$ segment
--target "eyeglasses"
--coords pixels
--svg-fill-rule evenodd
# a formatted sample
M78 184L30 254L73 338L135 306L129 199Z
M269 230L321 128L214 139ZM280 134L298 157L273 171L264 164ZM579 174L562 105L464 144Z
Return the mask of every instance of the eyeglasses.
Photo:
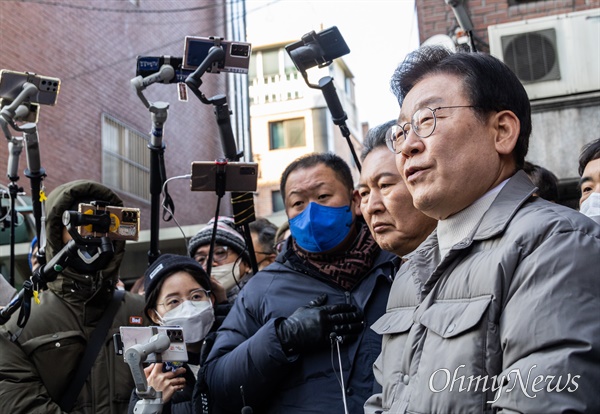
M190 293L190 295L185 298L182 298L177 296L173 296L166 298L164 302L156 304L164 307L169 311L174 309L180 305L186 300L194 302L206 301L210 301L210 295L211 291L203 289L196 289Z
M212 261L220 264L228 258L229 252L229 248L226 246L215 246ZM208 258L208 254L202 252L194 255L194 259L202 266L205 267Z
M432 135L435 129L437 120L436 115L436 111L441 109L460 108L472 108L477 107L472 105L462 105L458 106L443 106L435 108L424 107L416 111L411 118L411 121L400 125L395 125L390 128L386 134L386 143L388 148L393 152L397 154L401 152L403 144L411 130L415 132L415 134L421 138L426 138Z

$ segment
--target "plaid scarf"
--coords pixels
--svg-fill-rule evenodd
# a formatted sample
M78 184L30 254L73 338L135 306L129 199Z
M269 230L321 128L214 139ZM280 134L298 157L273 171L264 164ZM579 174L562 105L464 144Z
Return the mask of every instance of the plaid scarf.
M327 277L344 289L351 290L368 272L372 267L377 255L381 251L373 238L366 224L359 221L356 225L358 228L358 234L352 246L346 251L332 254L330 253L315 253L307 252L300 248L294 239L292 244L294 252L302 261L306 265L321 274L322 276Z

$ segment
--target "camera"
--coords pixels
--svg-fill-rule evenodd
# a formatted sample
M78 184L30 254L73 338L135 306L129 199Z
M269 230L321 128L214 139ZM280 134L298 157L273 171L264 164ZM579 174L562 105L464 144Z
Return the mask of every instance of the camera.
M350 50L337 27L335 26L324 30L318 34L313 31L304 35L300 41L284 46L298 70L302 72L315 66L323 67L328 65L335 59L349 53Z
M168 336L170 343L169 348L157 355L156 353L150 353L146 359L146 362L186 362L188 358L186 345L184 341L183 331L181 327L177 326L156 326L140 327L120 326L120 339L114 342L119 345L116 350L117 354L121 355L131 347L139 344L146 345L152 336L160 333L164 333Z
M140 209L114 206L110 206L105 203L97 201L89 204L81 203L78 208L79 213L74 223L77 227L79 234L84 237L88 236L97 237L108 237L113 240L130 240L137 241L139 237L140 227Z
M186 36L184 49L183 66L183 70L194 70L203 63L209 52L212 47L220 45L223 49L225 53L225 58L217 64L216 74L220 71L247 74L251 55L251 43L229 41L212 37L208 38L204 37ZM207 71L212 73L214 69L210 66Z
M3 101L2 105L7 105L18 97L22 90L23 86L26 82L33 84L37 88L37 92L31 96L26 102L48 105L55 105L60 87L60 79L56 78L41 76L34 73L26 72L17 72L4 69L0 71L0 97Z
M184 70L182 67L183 60L181 57L161 56L138 56L136 64L136 76L141 76L145 78L153 74L157 73L164 64L168 64L174 68L175 76L167 83L176 83L185 82L185 79L193 72L190 70Z

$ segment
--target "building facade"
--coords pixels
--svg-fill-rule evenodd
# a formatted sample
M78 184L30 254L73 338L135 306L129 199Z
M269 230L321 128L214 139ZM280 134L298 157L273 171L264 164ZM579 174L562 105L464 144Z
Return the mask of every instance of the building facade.
M254 161L259 163L258 191L255 199L257 216L267 216L284 210L280 192L280 177L286 166L299 156L313 152L335 152L350 164L357 177L357 169L352 156L349 144L338 126L334 124L321 90L310 88L307 83L290 58L284 47L295 40L265 45L253 45L253 56L249 73L249 82L252 152ZM326 76L332 77L338 97L348 118L346 123L351 133L351 144L359 154L362 141L362 131L358 118L354 94L354 82L352 73L341 57L327 67L308 74L311 84L318 84L318 80Z
M142 241L129 244L122 272L124 278L135 277L144 272L148 248L150 221L150 177L153 172L150 168L149 132L152 126L151 114L133 90L130 82L136 75L137 56L162 56L183 57L185 36L219 37L231 40L245 40L245 18L243 14L243 0L217 2L206 0L172 0L165 2L146 0L99 0L91 2L60 0L56 2L0 1L0 68L58 78L61 82L56 105L40 105L38 125L41 166L47 171L43 186L49 194L57 185L76 179L89 179L103 183L115 190L127 206L141 208ZM189 91L187 101L180 99L177 85L155 83L142 92L150 103L163 102L169 104L162 142L164 149L165 179L190 174L192 161L211 160L224 156L213 106L204 104ZM208 98L221 94L228 96L238 148L248 153L249 127L247 108L247 83L241 75L207 73L202 78L201 92ZM190 179L169 180L168 190L175 205L175 216L187 237L194 234L201 223L205 223L215 214L216 194L190 191ZM170 231L176 222L160 220L160 252L184 252L185 240L180 231ZM20 274L26 275L28 271L25 262L29 242L17 244ZM20 185L30 197L30 185L23 172L27 166L24 150L19 165ZM0 259L5 274L9 248L4 245ZM221 205L221 214L230 214L231 207L227 197ZM0 150L0 165L7 165L7 150ZM233 91L234 86L242 90L238 95Z

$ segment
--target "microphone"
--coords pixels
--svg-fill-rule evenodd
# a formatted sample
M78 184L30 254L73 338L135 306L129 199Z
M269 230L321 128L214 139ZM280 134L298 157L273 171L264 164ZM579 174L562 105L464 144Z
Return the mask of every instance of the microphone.
M461 28L467 33L471 32L473 29L473 24L463 5L463 0L445 0L446 3L452 7L453 11L458 22Z
M7 175L10 181L14 182L19 179L18 172L19 157L20 157L23 147L23 139L19 137L14 137L8 144L8 153L9 151L7 170Z

